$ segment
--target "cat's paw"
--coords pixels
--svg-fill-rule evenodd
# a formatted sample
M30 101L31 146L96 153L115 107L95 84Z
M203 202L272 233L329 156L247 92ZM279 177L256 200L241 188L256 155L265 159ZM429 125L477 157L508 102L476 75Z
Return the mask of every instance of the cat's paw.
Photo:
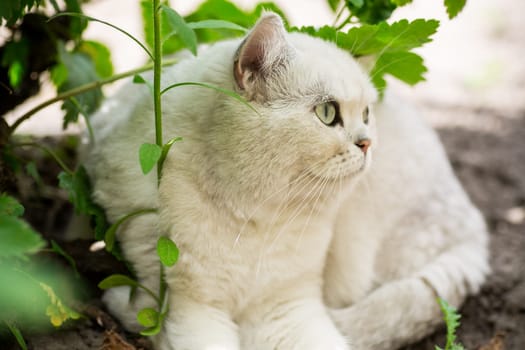
M131 288L128 286L120 286L106 290L103 296L102 300L111 314L118 318L122 325L129 331L134 332L138 332L144 328L137 322L137 314L141 309L154 306L154 302L151 297L142 293L138 292L131 299L130 296Z

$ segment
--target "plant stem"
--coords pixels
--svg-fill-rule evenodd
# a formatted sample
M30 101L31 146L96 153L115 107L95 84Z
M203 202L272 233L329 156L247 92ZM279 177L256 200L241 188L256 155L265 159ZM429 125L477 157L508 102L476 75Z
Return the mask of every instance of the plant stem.
M10 133L13 134L14 132L22 123L41 110L55 103L77 95L103 86L121 79L126 78L149 70L153 67L152 63L148 65L112 76L106 79L95 81L61 93L54 97L36 106L21 116L10 126ZM165 61L165 65L171 65L177 62L176 60Z
M161 81L162 57L162 48L160 32L160 7L159 0L153 0L153 15L154 37L154 65L153 70L154 78L153 85L154 103L155 125L155 140L157 145L162 148L163 145L162 124L161 89L160 85ZM160 163L157 166L157 178L160 183L161 174Z
M26 146L38 148L48 153L54 159L65 172L71 175L75 172L65 164L56 153L49 148L45 146L32 142L25 142L23 143L15 143L14 142L13 147L24 147Z

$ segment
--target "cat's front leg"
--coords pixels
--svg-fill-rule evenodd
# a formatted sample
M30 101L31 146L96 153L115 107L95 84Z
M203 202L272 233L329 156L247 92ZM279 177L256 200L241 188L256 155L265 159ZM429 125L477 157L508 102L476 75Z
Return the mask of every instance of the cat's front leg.
M170 299L170 307L168 315L165 320L161 333L154 338L155 350L240 350L238 331L238 327L231 319L227 313L219 309L190 299L182 296L172 296Z
M349 350L350 348L347 341L336 328L320 300L314 298L259 305L251 310L240 323L242 350Z

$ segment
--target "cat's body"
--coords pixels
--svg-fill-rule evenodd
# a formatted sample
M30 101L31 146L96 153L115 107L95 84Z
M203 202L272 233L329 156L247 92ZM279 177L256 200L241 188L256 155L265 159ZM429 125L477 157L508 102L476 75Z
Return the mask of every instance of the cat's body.
M374 90L354 60L331 44L300 34L286 34L277 16L265 15L244 42L234 41L216 45L194 59L185 60L164 74L165 85L183 81L203 82L237 92L249 99L258 114L236 100L214 90L197 87L177 87L164 95L164 139L182 136L184 141L175 144L166 159L158 191L155 172L142 176L138 161L139 145L154 140L151 96L144 86L128 86L93 118L97 144L87 153L86 166L93 180L95 199L105 207L111 222L136 209L156 207L160 213L135 217L122 227L118 234L126 258L133 263L141 283L158 290L159 264L154 247L160 234L170 236L182 252L176 266L166 270L170 309L162 334L155 339L157 349L283 350L390 349L424 335L439 321L435 292L456 304L480 286L487 271L486 231L480 216L457 183L435 134L409 108L389 99L375 107L380 147L376 149L376 123L369 109L375 98ZM130 328L134 328L137 310L154 302L140 293L130 307L125 287L108 291L105 300L109 308Z

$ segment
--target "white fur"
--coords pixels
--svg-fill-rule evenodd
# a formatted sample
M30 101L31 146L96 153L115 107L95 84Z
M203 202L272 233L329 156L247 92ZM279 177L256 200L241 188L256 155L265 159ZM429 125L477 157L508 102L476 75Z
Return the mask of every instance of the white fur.
M332 44L301 34L286 34L277 16L266 13L238 51L240 40L214 45L199 56L164 71L164 86L183 81L205 82L240 93L250 99L258 114L235 100L216 91L199 87L179 87L163 95L165 140L181 135L185 141L175 144L167 157L158 191L154 171L145 177L140 171L137 153L142 142L154 142L153 113L148 89L132 84L113 97L93 119L97 143L88 151L86 165L93 181L95 199L105 207L111 222L135 209L157 207L160 212L131 219L117 234L127 259L132 262L141 282L158 290L159 263L154 248L158 235L169 235L182 251L177 265L167 270L170 310L161 334L155 339L156 349L197 350L312 350L391 349L426 335L439 320L435 292L457 305L469 294L477 291L487 271L486 229L477 210L472 206L452 173L437 137L408 106L390 99L374 107L381 145L378 149L374 116L367 126L362 119L363 109L375 100L375 91L355 61ZM131 305L127 303L127 289L109 290L104 299L109 308L129 329L136 329L135 314L139 308L154 305L147 295L139 293ZM329 97L339 102L343 126L326 126L316 117L312 107ZM234 67L234 61L257 56L265 62L260 71L247 64ZM249 52L254 40L260 40L268 55L260 57ZM355 143L365 136L373 143L365 155ZM282 57L270 48L280 47Z

